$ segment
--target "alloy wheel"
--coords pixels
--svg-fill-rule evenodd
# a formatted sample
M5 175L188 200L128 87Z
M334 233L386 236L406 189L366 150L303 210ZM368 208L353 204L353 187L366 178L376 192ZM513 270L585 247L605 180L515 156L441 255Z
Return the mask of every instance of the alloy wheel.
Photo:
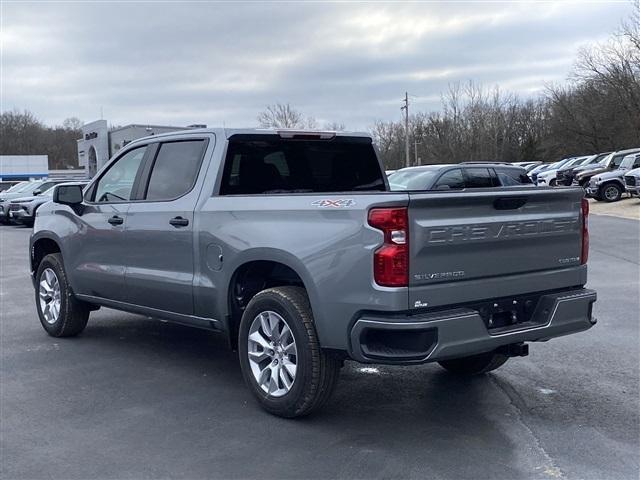
M619 193L617 188L614 186L610 186L605 189L604 194L605 198L610 201L618 199L617 198Z
M54 324L59 318L61 302L60 283L54 271L50 268L46 268L41 274L39 288L39 300L41 311L47 323Z
M297 366L297 351L295 339L289 326L282 316L272 311L264 311L257 315L250 326L248 340L248 358L253 376L260 388L271 397L281 397L290 391L296 378Z

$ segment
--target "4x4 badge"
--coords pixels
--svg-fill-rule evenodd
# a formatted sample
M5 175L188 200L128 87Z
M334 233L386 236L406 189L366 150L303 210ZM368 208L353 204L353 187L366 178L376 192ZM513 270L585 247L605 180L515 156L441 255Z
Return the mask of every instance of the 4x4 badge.
M356 203L354 199L324 199L315 201L310 205L316 206L322 208L345 208L350 207L355 205Z

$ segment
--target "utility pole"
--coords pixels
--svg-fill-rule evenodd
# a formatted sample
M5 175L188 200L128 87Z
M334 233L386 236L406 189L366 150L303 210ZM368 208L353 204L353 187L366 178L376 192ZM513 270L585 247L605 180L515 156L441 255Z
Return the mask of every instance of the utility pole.
M410 166L410 162L409 139L409 107L408 92L405 92L404 105L400 109L405 111L405 166L408 167Z

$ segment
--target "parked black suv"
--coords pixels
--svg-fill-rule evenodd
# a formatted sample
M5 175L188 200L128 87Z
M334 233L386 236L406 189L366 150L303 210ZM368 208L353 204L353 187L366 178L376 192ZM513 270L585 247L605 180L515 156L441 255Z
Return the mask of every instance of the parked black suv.
M478 163L470 162L458 164L428 165L404 168L395 172L389 179L390 190L453 190L469 188L482 188L533 185L524 168L502 163Z

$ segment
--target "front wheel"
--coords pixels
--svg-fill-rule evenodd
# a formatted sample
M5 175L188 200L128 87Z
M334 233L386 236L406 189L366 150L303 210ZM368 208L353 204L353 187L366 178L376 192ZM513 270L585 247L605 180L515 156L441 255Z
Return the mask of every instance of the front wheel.
M607 202L615 202L620 200L622 196L623 191L621 187L614 183L610 183L600 188L599 195L602 198Z
M450 372L461 375L474 375L486 373L496 369L503 365L510 358L505 355L494 352L489 352L481 354L451 360L441 361L439 363L443 368Z
M86 304L75 299L70 287L64 268L61 255L57 253L45 256L38 267L36 275L37 280L35 293L37 310L41 324L47 333L54 337L63 337L74 336L83 331L87 323L90 310Z
M263 408L274 415L290 418L306 415L322 406L329 398L336 384L341 363L338 359L320 348L308 298L303 288L287 286L267 289L254 296L247 306L240 323L238 346L242 373L246 383Z

